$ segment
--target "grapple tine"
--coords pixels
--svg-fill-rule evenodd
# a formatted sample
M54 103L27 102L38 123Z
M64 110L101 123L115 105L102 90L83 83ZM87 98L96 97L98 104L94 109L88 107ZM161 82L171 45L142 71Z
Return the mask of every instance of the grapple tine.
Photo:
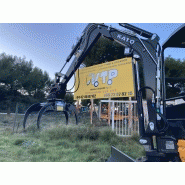
M54 103L48 103L42 107L39 112L37 120L37 127L39 130L40 126L40 123L42 115L49 106L53 106Z
M31 112L36 111L41 109L43 107L39 104L41 103L36 103L32 105L26 110L26 112L24 116L23 125L24 130L26 126L26 122L28 117Z

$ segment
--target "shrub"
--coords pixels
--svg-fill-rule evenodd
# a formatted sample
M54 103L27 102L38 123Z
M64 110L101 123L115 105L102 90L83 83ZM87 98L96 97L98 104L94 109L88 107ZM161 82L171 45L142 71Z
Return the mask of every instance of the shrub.
M9 120L4 120L1 122L5 123L9 123Z
M63 146L65 148L70 148L71 146L71 144L67 141L60 141L58 142L57 142L56 146Z
M29 132L33 134L34 133L39 131L36 125L29 125L26 130L26 132Z
M80 140L84 139L87 131L87 128L81 127L80 127L76 130L76 134L74 135L76 135L76 139L79 139Z
M22 145L23 142L24 144L25 140L23 139L18 139L14 141L14 145Z
M100 148L99 148L96 146L92 146L89 151L91 152L89 153L95 153L95 154L101 151Z
M64 128L59 127L61 128L55 128L48 130L47 130L42 133L42 137L46 138L50 140L57 140L62 138L66 138L69 137L68 131L67 128L62 127Z
M99 138L100 132L98 129L94 128L88 128L87 132L85 134L85 138L88 139L93 140L97 140Z
M38 155L36 154L46 153L46 149L43 147L36 147L38 148L32 147L34 148L31 148L27 151L31 154L35 154Z
M118 136L114 133L116 132L111 131L113 130L108 129L103 131L102 132L100 137L101 139L102 140L106 142L110 142L113 137L116 137L114 138L118 139Z
M114 146L118 145L121 141L121 138L114 137L110 139L109 142L110 144Z
M57 127L59 128L55 128L45 131L41 134L43 138L46 138L50 140L66 139L74 140L77 139L81 140L85 138L85 139L96 140L100 137L99 136L100 133L98 129L89 127Z
M92 154L87 157L87 162L93 161L96 157L96 155L94 154Z
M85 144L77 145L76 144L77 149L82 153L87 152L87 151L90 146L90 144L88 143L83 143Z
M139 141L139 135L136 133L132 135L131 139L137 142Z

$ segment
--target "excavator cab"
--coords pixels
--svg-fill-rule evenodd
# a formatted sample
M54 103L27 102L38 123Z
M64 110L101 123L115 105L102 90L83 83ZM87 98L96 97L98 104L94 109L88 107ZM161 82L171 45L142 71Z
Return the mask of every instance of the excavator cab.
M176 143L178 147L178 151L177 155L179 156L181 161L185 161L185 153L184 149L185 145L185 112L185 93L184 89L185 81L185 66L183 65L184 61L180 60L173 64L169 60L167 64L165 64L165 53L171 54L170 53L170 51L174 52L174 55L180 59L180 58L184 59L183 53L184 55L185 53L185 24L183 24L183 25L170 35L168 39L166 40L162 46L162 65L163 63L162 70L162 77L163 81L162 84L163 88L162 96L164 108L163 109L163 114L166 118L169 124L168 131L167 129L167 134L170 135L176 139ZM174 67L170 69L170 67Z

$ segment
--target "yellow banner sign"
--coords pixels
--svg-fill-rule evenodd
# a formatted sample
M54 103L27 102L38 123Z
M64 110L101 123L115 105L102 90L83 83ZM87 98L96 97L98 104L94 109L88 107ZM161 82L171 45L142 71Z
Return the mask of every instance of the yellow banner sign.
M124 58L122 59L117 60L110 62L100 64L80 69L79 70L79 78L80 78L78 81L78 71L76 74L76 79L74 99L76 100L81 99L96 99L105 98L126 97L131 97L135 96L134 80L133 71L132 58ZM78 88L78 83L80 79L80 83L79 87Z

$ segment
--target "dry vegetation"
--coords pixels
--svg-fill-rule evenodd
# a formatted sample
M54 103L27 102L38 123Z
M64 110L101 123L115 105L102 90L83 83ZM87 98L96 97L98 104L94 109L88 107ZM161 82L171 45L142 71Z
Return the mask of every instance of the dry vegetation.
M143 147L137 142L138 136L135 136L131 138L122 138L116 135L109 127L97 125L98 126L93 126L87 121L83 118L83 122L76 126L73 122L73 118L70 119L70 124L66 126L64 118L59 116L45 115L41 123L43 126L39 130L35 127L36 123L34 122L26 127L26 131L23 132L22 122L23 120L23 115L18 115L16 123L19 123L19 128L15 127L15 133L12 132L13 128L14 115L9 116L5 115L0 115L0 161L4 161L11 162L15 161L46 162L52 162L56 161L61 162L85 162L89 161L98 162L102 162L106 161L110 157L111 151L111 146L113 145L122 151L134 158L140 157L144 155Z

